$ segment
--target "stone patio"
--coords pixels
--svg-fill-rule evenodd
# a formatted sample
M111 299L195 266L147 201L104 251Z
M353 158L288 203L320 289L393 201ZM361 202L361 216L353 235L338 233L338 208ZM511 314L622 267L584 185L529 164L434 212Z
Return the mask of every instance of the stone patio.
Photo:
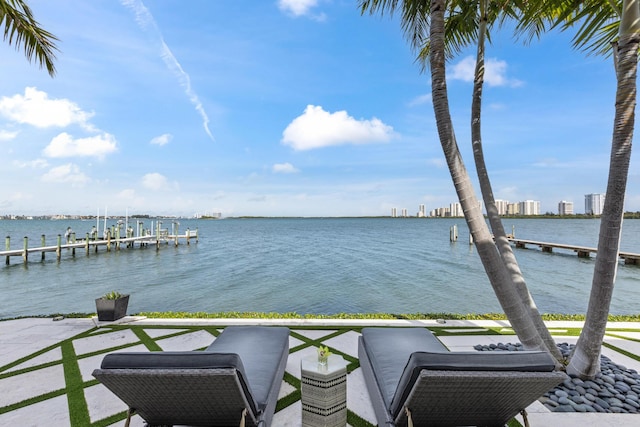
M205 320L195 319L149 319L137 317L126 317L117 322L99 322L95 319L66 319L55 321L49 318L35 318L0 321L0 424L27 426L123 426L125 405L92 377L91 372L98 367L105 354L118 351L179 350L199 350L208 346L223 327L236 324L286 325L292 330L289 342L290 352L279 397L279 407L273 419L273 426L300 427L301 409L299 397L300 358L315 353L315 346L322 342L350 362L347 384L347 403L350 419L358 425L375 426L375 416L357 359L357 340L362 326L423 326L440 329L439 339L452 351L472 351L474 345L516 341L505 321L448 321L444 324L434 321L382 320L318 320L300 319L292 320L228 319ZM639 416L627 414L572 414L550 412L541 404L536 402L527 409L531 426L640 426ZM605 342L634 355L640 355L640 323L617 323L609 325ZM547 322L558 342L575 343L576 336L565 336L568 330L582 327L581 322ZM602 352L618 364L640 371L640 361L606 347ZM134 416L131 426L144 426L142 419ZM507 335L496 335L494 331L502 331ZM70 405L77 409L70 413Z

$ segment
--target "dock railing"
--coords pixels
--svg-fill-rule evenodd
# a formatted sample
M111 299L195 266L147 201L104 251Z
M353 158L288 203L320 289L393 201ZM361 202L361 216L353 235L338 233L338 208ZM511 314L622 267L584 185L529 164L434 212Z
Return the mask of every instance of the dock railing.
M526 248L527 245L531 245L538 246L541 250L543 252L551 253L554 248L566 250L575 252L579 258L589 258L593 252L593 254L597 254L597 248L576 245L545 242L515 238L513 237L509 237L509 241L513 243L516 248ZM640 264L640 254L622 251L619 251L619 258L623 260L625 264L635 265Z
M155 235L144 229L140 236L133 236L132 232L127 232L125 237L120 237L119 228L116 227L114 238L111 229L106 230L106 235L99 239L96 232L86 233L85 238L78 239L75 232L71 232L67 242L63 242L62 234L57 234L55 245L46 245L46 235L41 235L40 246L34 247L29 247L29 238L24 236L21 248L11 248L11 236L5 236L5 250L0 252L0 257L5 257L5 265L10 265L10 257L22 257L24 263L28 262L32 254L40 254L40 260L45 261L45 253L56 253L56 259L60 262L64 249L69 250L72 256L76 256L76 250L83 249L88 256L92 250L97 253L99 248L104 247L108 253L114 248L118 250L125 248L133 248L137 245L141 248L154 244L158 251L162 243L168 243L172 241L177 246L180 240L184 239L188 246L193 239L198 244L198 229L193 230L187 229L184 235L178 234L177 225L174 230L175 234L170 234L168 229L157 228Z

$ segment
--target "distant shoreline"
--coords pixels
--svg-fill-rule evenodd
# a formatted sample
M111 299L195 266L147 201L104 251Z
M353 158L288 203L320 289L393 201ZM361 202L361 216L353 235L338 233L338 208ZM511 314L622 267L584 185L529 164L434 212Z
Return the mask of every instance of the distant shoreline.
M145 214L141 215L129 215L128 217L120 215L109 215L109 219L123 219L127 218L131 220L138 219L192 220L215 221L226 219L397 219L432 220L453 219L457 218L464 219L464 217L437 217L433 216L419 217L415 216L399 217L392 217L388 215L372 216L252 216L248 215L221 217L203 217L199 218L191 217L165 216L153 216ZM97 220L97 215L66 215L62 218L58 215L42 215L38 216L28 215L5 215L0 217L0 221L4 220L8 221L15 220L51 220L55 221L76 220ZM571 215L542 214L544 215L502 215L501 219L600 219L600 215L575 214ZM636 212L624 212L624 219L640 219L640 211Z
M220 219L409 219L430 220L453 219L457 218L464 219L464 217L436 217L432 216L422 217L413 216L403 217L379 216L324 216L316 217L294 216L229 216ZM601 215L588 215L584 214L562 215L544 214L546 215L504 215L499 218L504 219L600 219ZM640 219L640 212L625 212L624 219ZM485 218L488 216L484 214Z

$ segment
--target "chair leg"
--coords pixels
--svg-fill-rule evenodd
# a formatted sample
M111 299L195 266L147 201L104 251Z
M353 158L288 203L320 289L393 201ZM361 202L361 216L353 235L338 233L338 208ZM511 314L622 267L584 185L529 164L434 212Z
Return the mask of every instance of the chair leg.
M405 407L405 412L407 416L407 419L408 427L413 427L413 423L412 419L411 412L408 407Z
M519 413L522 415L524 423L524 427L530 427L530 425L528 421L528 417L527 414L526 409L524 409Z
M131 408L129 408L127 412L127 418L125 422L125 426L123 427L129 427L130 425L131 418L135 413L135 409Z

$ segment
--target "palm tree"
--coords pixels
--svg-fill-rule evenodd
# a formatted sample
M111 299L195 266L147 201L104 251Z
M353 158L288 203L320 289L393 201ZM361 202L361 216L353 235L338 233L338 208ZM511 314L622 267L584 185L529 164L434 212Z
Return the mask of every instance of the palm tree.
M520 302L529 313L529 322L534 323L549 350L555 355L553 341L544 326L531 299L507 240L496 210L482 152L480 132L480 107L484 68L484 39L487 22L487 5L497 5L509 17L518 16L520 32L528 32L530 36L538 36L549 29L559 25L566 29L579 24L579 29L574 39L574 46L599 54L611 53L610 44L619 29L619 40L613 52L616 65L618 85L616 100L616 112L606 201L602 217L596 262L586 321L567 371L584 378L593 377L599 370L600 351L605 330L618 262L618 254L624 201L634 126L638 49L640 42L640 0L625 0L622 4L609 0L586 2L572 2L548 0L513 2L523 14L514 15L505 7L509 2L498 3L479 0L478 50L472 109L472 141L482 192L503 264L503 269L508 270L519 292ZM474 2L451 2L447 9L445 1L433 1L430 13L431 23L425 15L415 17L412 13L425 12L426 1L403 2L403 28L409 35L413 46L424 46L419 58L424 61L428 57L431 65L433 100L440 138L454 183L473 237L487 239L481 226L474 232L479 223L478 212L473 210L474 196L458 149L449 113L444 70L445 58L452 53L447 42L470 39L455 36L455 30L463 27L448 24L444 16L470 16L463 6ZM512 299L503 287L494 285L494 279L508 281L501 273L492 278L491 266L498 266L489 250L485 254L476 242L485 269L509 320L513 323L512 313L503 306ZM394 10L398 5L398 0L363 0L362 10ZM527 321L517 318L521 325L513 327L524 342L519 330L523 328L528 331L531 326ZM430 25L429 39L416 33L425 31ZM512 312L520 313L517 307Z
M26 57L30 62L35 61L39 64L40 68L45 67L51 77L54 77L56 72L54 64L55 57L55 53L58 49L54 43L59 40L52 34L41 28L35 19L30 9L24 0L0 0L0 25L4 25L4 38L10 45L15 43L17 49L24 47Z
M585 323L567 368L568 373L585 378L594 377L600 370L600 356L618 264L618 255L624 208L624 204L635 122L635 110L637 94L637 73L638 51L640 44L640 0L578 2L578 6L562 1L545 1L541 2L542 8L538 12L552 19L553 25L562 25L562 29L570 29L577 25L579 29L574 37L574 46L595 54L613 55L617 84L611 153L606 197L600 224L598 247L591 290ZM531 24L535 20L527 16L521 27L536 30L541 27Z
M429 37L430 43L430 64L432 87L432 98L439 136L452 179L468 225L483 265L498 299L518 336L526 348L543 349L544 345L531 320L519 296L512 285L511 277L506 269L487 226L479 204L474 192L470 178L463 161L457 144L450 114L445 73L445 21L444 17L445 7L444 0L434 0L431 4L431 17Z
M490 216L500 251L496 251L496 244L487 226L459 151L449 113L445 75L445 59L450 58L462 48L478 39L478 59L475 79L472 126L474 135L474 150L476 161L482 163L478 169L485 202L489 210L495 207L488 175L485 168L480 140L480 98L483 81L484 43L488 25L494 23L501 14L514 15L510 6L520 2L492 3L490 19L487 0L467 2L451 2L448 7L444 3L431 5L443 13L442 34L434 29L434 18L428 9L426 1L413 1L405 0L402 4L402 26L413 47L420 50L419 60L423 62L423 70L427 68L425 60L430 59L432 79L433 102L440 139L459 200L479 255L494 291L514 330L526 348L547 350L560 361L562 357L535 306L511 249L497 212ZM361 0L360 5L362 12L392 12L399 7L397 0ZM436 48L443 49L437 53Z
M484 61L485 43L488 24L497 20L514 19L523 5L516 1L506 2L501 4L487 0L479 0L478 5L478 21L477 52L471 112L471 131L473 154L482 195L493 235L494 240L506 269L511 276L512 283L529 314L530 319L544 343L547 350L555 357L558 362L563 362L563 356L546 326L529 291L525 280L505 231L495 203L492 187L484 158L481 133L481 103L484 80Z

